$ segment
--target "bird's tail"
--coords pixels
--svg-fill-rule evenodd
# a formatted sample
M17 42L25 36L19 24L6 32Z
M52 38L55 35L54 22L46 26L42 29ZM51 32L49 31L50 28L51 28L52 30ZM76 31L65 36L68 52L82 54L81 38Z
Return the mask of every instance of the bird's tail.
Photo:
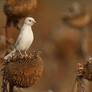
M16 51L16 50L15 48L14 50L9 53L9 54L4 57L5 60L7 60L13 57L11 56L14 56Z

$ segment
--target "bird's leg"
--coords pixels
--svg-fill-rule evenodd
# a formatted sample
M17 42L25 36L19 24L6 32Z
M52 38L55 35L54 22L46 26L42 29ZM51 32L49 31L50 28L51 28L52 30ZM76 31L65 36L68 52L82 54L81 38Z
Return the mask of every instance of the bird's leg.
M22 58L23 56L23 55L20 50L18 50L21 56Z
M24 52L26 57L28 56L27 52L26 51Z

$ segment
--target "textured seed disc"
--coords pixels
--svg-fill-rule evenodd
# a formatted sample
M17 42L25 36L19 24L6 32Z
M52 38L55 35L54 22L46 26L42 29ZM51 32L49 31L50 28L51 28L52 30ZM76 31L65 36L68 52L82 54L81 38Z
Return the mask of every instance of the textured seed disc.
M92 81L92 58L89 58L89 61L85 64L84 65L80 64L79 65L77 72L77 77L86 79L90 81Z
M4 70L4 78L6 81L7 79L9 83L15 86L25 88L32 86L37 83L37 82L40 78L42 74L43 70L43 62L41 58L40 57L40 56L34 54L34 55L30 57L30 55L25 57L17 56L13 57L10 61L10 62L5 65Z
M89 61L84 67L84 72L85 70L84 77L84 78L90 81L92 81L92 61Z

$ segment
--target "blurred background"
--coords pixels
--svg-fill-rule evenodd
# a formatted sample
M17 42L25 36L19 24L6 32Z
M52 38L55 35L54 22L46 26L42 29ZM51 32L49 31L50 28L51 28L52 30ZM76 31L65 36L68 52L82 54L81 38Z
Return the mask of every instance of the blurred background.
M33 87L25 89L24 88L25 91L23 92L72 92L73 85L76 77L76 73L77 63L85 63L88 58L92 56L92 31L91 33L92 27L91 23L92 13L92 0L37 0L37 3L38 7L29 15L35 18L37 22L33 27L33 31L35 39L30 49L33 51L39 50L43 53L41 54L44 61L44 71L42 76L41 79L38 84ZM5 29L4 27L6 23L6 18L7 18L4 12L3 7L5 3L8 0L0 0L0 57L4 57L4 56L6 52L5 39L6 41L5 33ZM13 47L19 32L15 27L11 25L8 29L8 38L12 44L13 45L10 44L8 49L12 50L12 46ZM67 8L72 7L73 2L74 3L75 3L78 2L83 9L83 10L79 8L79 12L73 11L70 8L71 14L68 16ZM84 15L85 17L87 13L87 18L88 20L86 24L81 25L81 22L85 23L85 19ZM22 19L21 19L19 23L20 27L22 26L24 18ZM90 83L88 87L88 91L86 92L91 92L92 88L90 87L91 83ZM73 26L72 24L73 18L76 23ZM75 26L77 22L82 27ZM76 18L76 16L78 12L78 16ZM81 17L84 18L84 19L80 19ZM76 21L79 19L81 21ZM82 16L81 14L82 11ZM69 21L71 22L66 22ZM16 91L19 92L21 91Z

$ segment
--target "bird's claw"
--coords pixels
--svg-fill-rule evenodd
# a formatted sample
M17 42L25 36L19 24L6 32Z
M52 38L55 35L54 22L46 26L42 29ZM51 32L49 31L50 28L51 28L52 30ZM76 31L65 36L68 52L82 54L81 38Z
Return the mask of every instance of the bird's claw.
M25 57L29 56L28 55L25 51Z

